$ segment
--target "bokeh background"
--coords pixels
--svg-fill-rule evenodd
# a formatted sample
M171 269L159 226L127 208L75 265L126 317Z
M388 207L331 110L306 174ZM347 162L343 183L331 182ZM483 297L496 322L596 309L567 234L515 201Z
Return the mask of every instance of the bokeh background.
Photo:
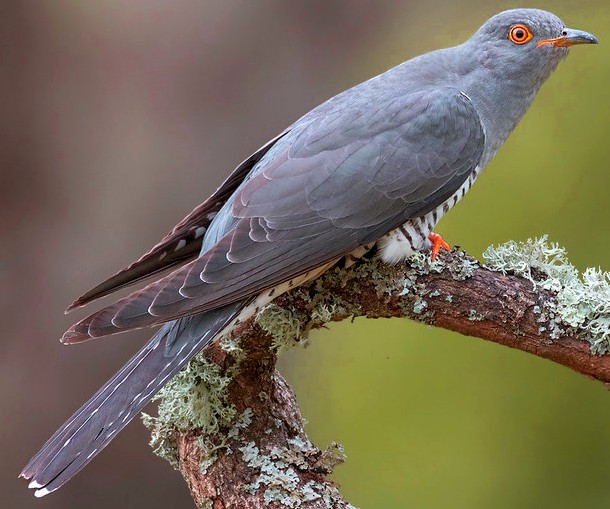
M173 0L10 2L0 3L0 225L2 236L0 255L0 488L2 507L30 508L191 507L191 500L180 476L148 450L148 432L136 421L65 489L36 501L15 476L46 438L137 349L148 334L141 332L68 349L57 341L64 329L85 312L63 317L63 311L73 298L140 255L209 194L242 159L306 111L332 95L417 54L463 41L490 15L518 3L494 1L287 0ZM335 472L345 497L360 508L607 508L610 504L610 395L604 387L549 362L495 345L401 320L355 321L312 334L310 348L291 351L282 360L282 370L296 388L312 438L322 447L334 439L343 444L350 459ZM553 10L571 26L594 32L602 43L597 47L576 47L538 96L531 110L466 199L440 224L439 232L477 257L488 244L546 234L567 248L577 267L600 266L609 269L610 104L610 9L606 0L538 1L536 6Z

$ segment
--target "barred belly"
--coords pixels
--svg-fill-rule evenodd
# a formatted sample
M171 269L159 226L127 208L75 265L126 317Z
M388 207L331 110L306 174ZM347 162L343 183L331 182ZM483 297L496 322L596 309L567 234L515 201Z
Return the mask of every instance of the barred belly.
M386 263L395 264L407 258L416 252L431 248L431 243L428 237L442 216L450 210L465 194L470 188L479 174L478 166L455 193L440 205L423 216L409 220L399 227L380 238L377 243L381 258Z

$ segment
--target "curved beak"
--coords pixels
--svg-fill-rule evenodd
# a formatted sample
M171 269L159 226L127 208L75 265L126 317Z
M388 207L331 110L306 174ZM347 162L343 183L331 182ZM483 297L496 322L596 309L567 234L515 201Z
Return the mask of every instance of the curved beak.
M593 35L587 32L579 30L566 28L563 32L562 36L555 38L543 40L537 43L537 47L548 44L554 47L568 47L579 44L598 44L598 39Z

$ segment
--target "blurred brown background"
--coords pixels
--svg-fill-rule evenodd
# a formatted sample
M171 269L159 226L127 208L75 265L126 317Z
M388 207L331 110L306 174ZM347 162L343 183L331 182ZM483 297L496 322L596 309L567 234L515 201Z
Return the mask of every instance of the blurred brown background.
M1 311L0 376L1 506L25 508L192 507L181 477L148 450L148 433L138 421L132 424L88 468L61 491L36 501L15 476L44 440L135 351L149 333L135 333L77 347L62 347L57 340L65 328L85 312L63 317L63 309L79 294L143 253L192 208L204 199L242 159L310 108L334 94L421 52L461 42L493 13L518 4L498 1L270 0L81 2L76 0L0 3L0 103ZM610 395L602 386L542 360L494 345L401 321L358 321L313 334L310 349L292 351L282 359L283 370L297 390L313 438L321 447L334 439L344 444L349 460L335 475L346 497L357 507L496 508L606 508L610 503ZM600 37L600 47L577 47L543 90L528 115L466 200L441 223L439 232L477 257L487 245L546 233L566 247L578 268L600 265L609 270L609 154L610 9L606 0L538 2L536 6L552 10L573 27L588 30Z

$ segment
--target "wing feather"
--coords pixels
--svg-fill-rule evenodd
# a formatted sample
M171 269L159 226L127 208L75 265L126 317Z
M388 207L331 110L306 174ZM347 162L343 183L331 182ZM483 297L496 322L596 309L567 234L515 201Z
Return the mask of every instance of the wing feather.
M373 109L373 127L360 109L347 110L343 118L333 116L332 122L309 116L303 125L296 124L271 152L262 158L248 178L235 191L216 217L228 228L198 257L159 280L84 319L69 330L63 338L64 342L76 342L133 328L149 326L229 304L253 295L339 258L361 245L368 244L411 218L420 217L445 201L459 188L481 159L484 147L484 133L479 117L469 100L454 88L417 92L399 101L388 101L385 115L379 115L379 104ZM350 116L357 114L360 118L355 128Z
M286 130L263 146L240 164L234 171L208 199L197 207L182 220L157 244L139 259L95 287L77 299L67 308L66 312L85 305L113 292L159 273L173 268L197 257L201 249L204 236L215 216L259 160L264 156L277 141L289 132Z

